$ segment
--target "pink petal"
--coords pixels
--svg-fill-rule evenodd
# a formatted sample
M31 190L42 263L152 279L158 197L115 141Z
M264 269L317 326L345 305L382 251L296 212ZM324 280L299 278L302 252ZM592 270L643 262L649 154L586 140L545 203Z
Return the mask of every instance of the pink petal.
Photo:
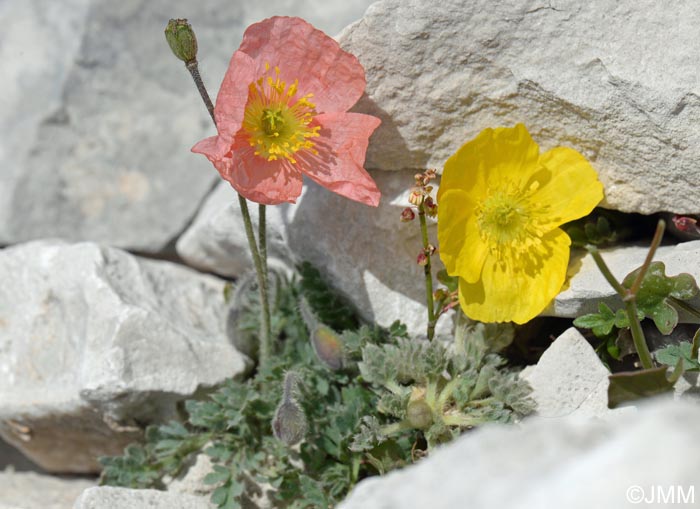
M216 161L212 161L222 177L230 183L241 195L250 200L264 205L274 205L285 202L295 203L302 191L302 175L293 165L286 160L269 161L254 154L254 150L241 136L234 141L232 156Z
M266 63L273 67L279 66L281 79L290 84L297 78L299 82L298 96L313 93L312 101L316 106L317 112L346 111L358 101L364 91L366 85L364 70L356 57L342 50L336 41L300 18L286 17L273 17L249 26L245 33L239 50L246 53L255 60L257 67L257 78L264 73Z
M221 138L219 145L221 150L226 147L230 148L234 137L241 127L248 98L249 85L257 78L256 71L256 64L247 54L236 50L231 59L217 96L215 108L215 115L218 131Z
M356 201L372 206L378 205L381 194L374 181L363 167L369 137L380 124L380 119L368 115L353 113L328 113L317 115L314 120L321 126L320 136L312 139L319 154L314 155L307 151L295 153L300 170L310 178L331 191Z

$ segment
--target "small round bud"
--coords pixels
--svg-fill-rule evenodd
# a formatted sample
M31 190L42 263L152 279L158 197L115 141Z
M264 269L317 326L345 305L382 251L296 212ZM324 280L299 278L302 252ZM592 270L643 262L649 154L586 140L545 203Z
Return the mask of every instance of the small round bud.
M429 243L425 251L428 256L431 256L435 254L437 250L437 249L434 245L430 244Z
M426 266L428 263L428 257L424 251L421 251L418 255L416 261L416 263L420 266Z
M409 203L413 205L418 207L419 206L423 203L424 197L423 191L417 188L414 188L411 192L408 199Z
M432 410L428 403L423 399L416 399L408 403L407 409L406 418L412 427L418 429L428 429L433 423L433 419Z
M415 214L412 208L410 207L406 207L402 212L400 218L402 222L409 222L414 220L415 218Z
M197 40L191 26L186 19L171 19L165 29L165 36L168 43L175 56L186 63L196 60L197 52Z

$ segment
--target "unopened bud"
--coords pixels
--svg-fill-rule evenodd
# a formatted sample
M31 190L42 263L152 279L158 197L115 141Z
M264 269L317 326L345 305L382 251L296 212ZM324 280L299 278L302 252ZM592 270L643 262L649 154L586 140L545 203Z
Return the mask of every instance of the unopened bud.
M433 423L433 414L432 409L425 399L424 395L424 391L414 388L407 406L406 415L406 419L414 429L428 429Z
M197 41L193 29L186 19L171 19L165 29L165 36L168 43L175 56L186 63L190 62L195 60L197 55Z
M425 251L428 256L431 256L435 254L437 250L437 249L434 245L430 244L429 243Z
M435 169L427 169L425 173L425 178L428 180L432 180L436 178L437 176L437 170Z
M419 206L423 203L424 197L422 190L415 188L411 191L411 192L408 199L409 203L410 203L415 206Z
M338 334L325 325L319 325L311 332L311 340L312 346L318 358L325 366L334 371L342 370L344 353L343 350L343 344Z
M433 298L437 301L443 300L447 298L449 296L448 292L444 289L442 288L438 288L433 294Z
M412 208L411 207L407 207L402 211L401 216L400 218L402 222L409 222L414 220L415 218L415 214Z
M694 233L698 232L697 220L693 218L685 216L674 215L672 219L674 225L679 231L683 232Z
M416 263L420 266L426 266L428 263L428 257L424 251L421 251L418 255L416 261Z
M277 439L290 446L295 444L304 439L307 431L307 422L303 411L294 398L294 392L297 384L296 375L292 372L288 372L285 376L282 400L280 404L277 408L272 423L272 427L274 435Z

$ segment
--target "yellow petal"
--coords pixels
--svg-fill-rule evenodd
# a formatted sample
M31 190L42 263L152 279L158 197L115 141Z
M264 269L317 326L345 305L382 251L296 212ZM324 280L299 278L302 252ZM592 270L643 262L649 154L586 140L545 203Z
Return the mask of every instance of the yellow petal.
M516 258L514 253L506 253L499 259L491 255L486 257L480 281L471 283L460 277L459 286L459 294L460 304L467 317L484 322L500 322L511 321L521 324L526 322L538 315L558 293L564 283L569 256L570 239L561 229L555 229L542 238L543 243L540 249L528 251L523 257Z
M439 253L447 271L451 275L458 275L468 281L473 282L479 279L484 260L488 251L488 246L482 239L479 232L475 210L475 204L468 194L462 190L454 189L443 193L438 204L438 231Z
M557 147L543 154L540 158L540 168L532 177L531 181L527 185L534 185L538 187L531 197L532 201L544 207L546 212L537 218L538 224L545 227L554 228L562 224L584 216L590 213L593 209L603 198L603 187L597 177L596 172L584 157L578 151L564 147Z
M452 189L461 189L475 196L483 195L489 186L506 182L519 184L521 179L526 178L536 171L539 152L539 147L532 139L523 123L511 128L484 129L477 137L463 145L445 164L438 194L439 201L442 193Z

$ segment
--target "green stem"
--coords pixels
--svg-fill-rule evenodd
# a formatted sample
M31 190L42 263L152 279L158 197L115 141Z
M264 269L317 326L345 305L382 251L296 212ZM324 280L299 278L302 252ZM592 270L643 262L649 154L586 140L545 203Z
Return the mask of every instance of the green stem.
M433 286L431 266L431 255L429 249L429 242L426 217L424 204L419 205L419 217L422 240L424 250L427 260L424 270L426 293L426 299L428 314L427 334L428 340L433 340L436 323L436 321L433 299Z
M593 258L596 264L606 280L615 290L623 300L626 298L628 291L619 283L610 270L600 254L596 246L588 245L586 248Z
M270 357L271 348L270 329L270 314L268 298L267 285L266 270L263 265L262 259L255 238L247 202L244 197L239 194L239 203L245 227L246 234L256 270L261 304L261 326L259 350L259 360L261 367L266 365Z
M630 325L630 329L635 347L643 368L646 369L650 369L654 367L651 355L649 351L643 331L637 313L636 300L633 298L625 301L625 309Z
M646 369L653 368L653 362L637 315L636 298L636 294L625 288L619 283L610 270L595 246L586 246L587 249L601 272L610 285L614 288L625 304L625 309L630 325L630 329L634 344L642 366Z
M662 218L658 223L648 252L644 262L632 286L628 293L636 297L636 296L652 261L656 251L661 242L665 228L665 222Z
M259 204L258 211L259 211L258 218L258 239L260 255L266 281L267 281L268 277L267 249L266 234L266 206L263 204Z
M243 218L247 238L256 270L261 304L261 324L259 354L259 360L261 367L266 365L270 355L271 348L270 329L270 312L267 291L267 274L265 228L265 218L264 205L260 205L259 231L260 237L260 252L256 241L246 199L242 195L238 194L240 207ZM214 112L214 107L199 72L197 59L186 63L186 68L190 73L204 103L216 127L216 120ZM261 251L265 258L261 258Z

